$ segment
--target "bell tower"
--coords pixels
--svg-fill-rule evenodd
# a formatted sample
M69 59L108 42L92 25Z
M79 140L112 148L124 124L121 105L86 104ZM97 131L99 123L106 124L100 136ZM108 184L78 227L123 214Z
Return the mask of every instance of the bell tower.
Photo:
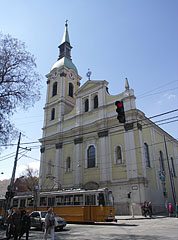
M44 107L45 113L44 128L55 124L55 123L63 121L64 115L70 112L74 107L76 102L75 93L79 87L81 78L78 74L77 67L73 64L71 56L71 51L72 47L70 43L68 29L68 25L66 20L66 22L63 37L61 42L59 46L58 45L59 51L59 56L56 63L53 66L50 71L46 76L47 78L47 91L45 109Z

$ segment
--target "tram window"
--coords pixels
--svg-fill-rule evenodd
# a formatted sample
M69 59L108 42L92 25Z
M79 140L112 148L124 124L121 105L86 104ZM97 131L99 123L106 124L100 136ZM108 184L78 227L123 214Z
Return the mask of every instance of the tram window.
M99 203L99 206L105 206L104 195L103 193L99 193L98 199Z
M89 194L91 195L86 195L85 198L85 205L96 205L96 199L95 195L93 195Z
M54 206L55 202L55 197L48 197L48 206Z
M64 205L73 205L73 196L71 195L66 195L64 198Z
M3 206L3 201L0 201L0 208L4 207Z
M83 205L83 195L75 195L74 198L74 205Z
M13 207L18 207L18 199L13 199Z
M108 194L108 198L109 206L113 206L114 205L114 201L113 197L112 192L109 192Z
M59 205L64 205L64 197L62 196L56 196L56 203L59 207Z
M40 206L47 206L47 197L40 197Z
M27 205L28 207L32 207L34 202L33 198L28 198L27 201Z
M20 199L20 207L25 207L25 199Z

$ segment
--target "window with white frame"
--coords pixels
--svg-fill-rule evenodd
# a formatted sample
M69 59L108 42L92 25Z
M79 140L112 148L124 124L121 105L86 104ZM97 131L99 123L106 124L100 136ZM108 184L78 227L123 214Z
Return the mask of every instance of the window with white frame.
M160 170L165 173L164 160L162 151L160 151L159 154L160 166Z
M68 95L73 98L74 87L72 83L69 83L69 91Z
M54 82L53 84L52 93L52 97L56 95L57 95L57 82Z
M55 118L55 108L52 108L51 113L51 120L54 120Z
M87 112L89 111L89 102L88 97L84 102L84 111Z
M149 147L147 143L144 143L144 151L145 159L146 167L149 168L151 167L150 156L149 151Z
M66 160L66 173L70 172L71 170L71 159L69 155Z
M87 168L92 168L96 167L96 153L95 146L94 145L90 145L87 150Z
M115 157L115 163L116 165L123 164L123 159L122 150L121 146L116 146L115 149L114 153Z
M169 158L171 159L171 164L172 166L171 171L173 176L176 177L176 172L175 168L174 161L173 157Z
M95 95L93 102L94 100L94 109L98 108L98 95Z

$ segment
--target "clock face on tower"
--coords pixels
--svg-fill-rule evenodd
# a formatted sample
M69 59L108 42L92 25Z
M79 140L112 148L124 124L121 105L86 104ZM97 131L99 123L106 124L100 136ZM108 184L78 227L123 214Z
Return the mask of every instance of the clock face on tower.
M71 73L70 71L69 76L73 81L75 78L72 72Z

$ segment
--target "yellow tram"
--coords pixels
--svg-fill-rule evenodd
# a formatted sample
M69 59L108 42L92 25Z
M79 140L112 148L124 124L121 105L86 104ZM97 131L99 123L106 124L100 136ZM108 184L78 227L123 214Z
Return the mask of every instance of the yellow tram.
M64 218L68 222L86 222L90 223L97 222L114 221L115 219L114 201L113 196L111 191L106 188L103 189L93 190L76 189L72 190L59 191L45 192L40 192L35 196L30 195L22 196L14 196L12 200L11 206L15 208L24 209L32 211L36 210L41 211L46 211L49 207L53 207L53 211L59 216Z

